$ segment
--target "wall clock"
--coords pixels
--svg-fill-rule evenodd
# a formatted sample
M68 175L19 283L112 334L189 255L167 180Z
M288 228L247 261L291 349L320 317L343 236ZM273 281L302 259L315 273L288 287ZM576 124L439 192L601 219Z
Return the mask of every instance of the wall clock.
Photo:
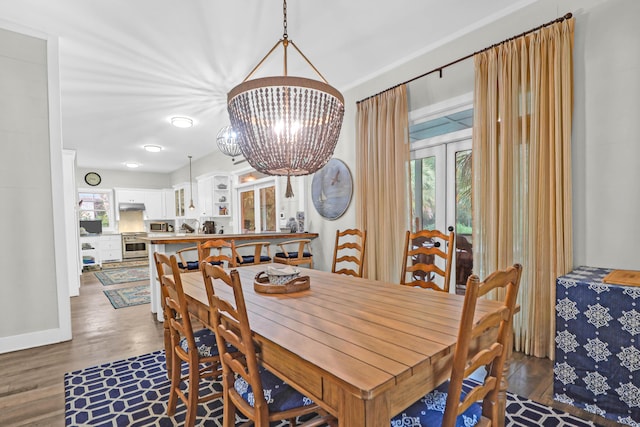
M317 211L321 216L330 220L335 220L344 214L348 207L352 198L353 186L352 176L346 164L342 161L338 159L332 158L325 166L314 174L312 181L311 193L313 203Z
M100 184L101 182L101 178L99 174L95 172L90 172L85 175L84 179L87 184L91 186L96 186Z

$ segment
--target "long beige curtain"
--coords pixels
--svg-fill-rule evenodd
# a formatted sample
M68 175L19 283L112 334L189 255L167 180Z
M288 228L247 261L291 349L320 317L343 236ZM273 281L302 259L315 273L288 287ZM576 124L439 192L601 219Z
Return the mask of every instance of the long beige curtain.
M404 234L408 228L408 169L409 153L408 130L408 108L406 86L402 85L359 103L357 110L356 183L355 181L357 227L367 231L367 245L364 276L369 278L399 283L404 242Z
M483 278L492 271L519 262L524 267L519 297L520 313L514 320L515 350L539 357L553 357L555 328L555 278L572 270L571 141L573 82L572 62L574 18L542 28L535 32L504 43L475 56L474 128L473 135L474 273Z

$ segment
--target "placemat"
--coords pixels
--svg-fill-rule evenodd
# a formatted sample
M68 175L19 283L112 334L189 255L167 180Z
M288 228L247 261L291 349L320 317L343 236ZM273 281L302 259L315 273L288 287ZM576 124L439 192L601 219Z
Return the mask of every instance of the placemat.
M619 284L633 286L640 286L640 271L628 270L614 270L603 278L603 282L610 284Z

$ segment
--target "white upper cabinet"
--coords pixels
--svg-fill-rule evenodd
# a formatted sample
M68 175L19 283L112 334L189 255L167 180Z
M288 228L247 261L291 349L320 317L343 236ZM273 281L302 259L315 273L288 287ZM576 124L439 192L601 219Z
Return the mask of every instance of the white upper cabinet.
M190 186L189 182L173 186L174 191L175 209L175 218L184 218L195 219L199 217L198 201L197 194L197 185ZM192 199L196 209L190 211L189 206ZM191 194L192 190L194 194Z
M117 205L116 208L117 210L120 203L145 203L145 198L146 190L142 189L123 189L115 188L116 201Z
M144 204L145 202L145 219L153 220L160 219L167 219L166 214L164 206L163 190L146 190Z
M116 219L119 219L120 205L123 203L129 203L144 204L145 208L143 215L145 220L167 219L168 218L165 207L165 203L163 195L163 190L155 189L141 189L119 188L115 188L115 207Z
M197 178L198 202L196 208L197 213L198 211L198 216L205 217L209 217L213 216L213 176L205 176L207 177Z

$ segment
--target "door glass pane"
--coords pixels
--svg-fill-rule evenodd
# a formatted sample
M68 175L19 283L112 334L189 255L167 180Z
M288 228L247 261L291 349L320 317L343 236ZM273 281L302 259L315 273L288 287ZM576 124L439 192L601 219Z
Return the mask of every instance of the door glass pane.
M431 230L435 229L436 207L436 160L435 156L431 156L411 161L411 188L413 197L412 204L413 217L412 228L414 232L418 230L427 229Z
M456 193L455 197L456 203L456 210L455 214L456 222L456 293L463 294L466 286L467 279L472 272L473 266L472 241L471 167L471 150L465 150L463 151L457 151L455 155L455 161Z
M241 214L241 225L243 232L251 232L255 231L255 226L254 191L252 188L251 190L240 192Z
M260 189L260 209L261 227L261 231L276 231L276 211L275 190L275 186L265 187Z

